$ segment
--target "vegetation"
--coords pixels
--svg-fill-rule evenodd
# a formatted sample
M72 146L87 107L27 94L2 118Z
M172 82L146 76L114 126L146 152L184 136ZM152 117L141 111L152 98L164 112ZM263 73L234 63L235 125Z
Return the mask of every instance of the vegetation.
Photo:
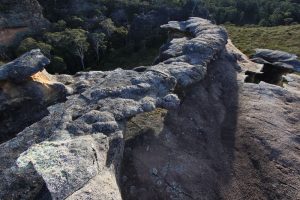
M273 27L246 26L241 27L232 25L226 25L226 29L228 30L230 37L235 45L243 52L248 55L252 54L255 48L265 48L277 50L281 50L296 54L296 55L300 56L300 25L281 26Z
M147 66L152 65L159 52L159 46L156 47L148 48L141 49L137 51L128 51L128 48L120 49L116 51L111 52L108 56L104 58L103 63L99 66L104 66L99 69L102 70L106 70L114 68L119 67L126 69L131 69L132 67L141 66Z
M220 24L224 23L229 22L239 25L250 24L258 24L262 26L268 26L285 25L300 22L300 4L298 0L204 0L207 7L212 15L212 18L216 20Z
M37 48L41 49L42 53L43 53L47 56L50 57L51 54L50 53L52 49L52 46L43 42L36 41L36 40L30 37L25 39L20 43L20 44L17 50L17 55L19 56L32 49L37 49Z
M190 16L196 16L209 17L207 9L211 12L210 17L218 23L224 24L229 22L238 25L256 24L254 27L239 27L231 25L227 26L234 43L249 55L255 47L261 47L284 50L299 54L299 26L281 26L277 28L264 28L268 26L294 24L300 21L300 3L296 0L85 0L86 5L77 10L70 6L73 1L39 0L44 9L44 14L51 23L50 28L34 35L30 35L25 38L22 34L23 41L15 47L5 48L0 48L0 60L7 62L17 56L34 48L39 48L52 60L48 70L52 73L74 73L78 71L90 69L107 70L117 67L127 68L152 64L158 53L158 49L167 38L167 34L159 29L159 25L154 23L157 18L148 18L147 13L155 11L162 13L172 10L176 20L183 20Z

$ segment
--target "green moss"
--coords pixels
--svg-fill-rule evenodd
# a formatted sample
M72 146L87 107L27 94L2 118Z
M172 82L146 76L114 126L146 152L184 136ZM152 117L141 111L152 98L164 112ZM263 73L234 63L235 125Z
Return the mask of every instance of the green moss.
M271 27L254 27L240 26L242 27L231 25L225 25L225 26L229 33L229 36L232 40L235 45L243 52L247 55L251 55L254 51L255 48L264 48L276 50L280 50L296 54L296 55L300 56L300 25L281 26Z

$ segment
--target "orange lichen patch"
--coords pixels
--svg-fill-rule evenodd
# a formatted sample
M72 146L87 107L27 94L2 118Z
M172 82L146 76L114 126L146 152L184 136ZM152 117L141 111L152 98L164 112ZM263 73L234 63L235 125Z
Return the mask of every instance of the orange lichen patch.
M30 79L36 82L38 82L42 84L51 84L52 82L48 76L44 73L43 72L39 72L35 74L30 77Z
M43 71L35 74L30 77L30 80L36 83L37 85L43 93L44 99L46 101L50 101L56 98L57 96L57 92L50 86L54 83L53 82Z
M27 31L29 29L26 27L20 27L18 28L8 28L0 30L0 43L6 45L12 43L15 38L18 33Z
M0 81L0 91L2 92L9 97L11 102L21 101L25 99L32 98L36 98L40 99L41 97L44 102L56 101L58 93L52 86L54 82L44 73L42 72L38 72L25 81L21 83L14 83L8 80L6 81ZM31 88L37 92L37 94L42 94L41 96L37 97L31 96L27 96L31 94L24 93L24 88Z

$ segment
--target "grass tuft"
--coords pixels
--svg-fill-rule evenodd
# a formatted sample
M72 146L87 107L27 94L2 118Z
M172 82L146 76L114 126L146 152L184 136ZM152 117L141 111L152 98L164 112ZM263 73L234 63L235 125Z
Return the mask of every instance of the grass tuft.
M225 25L226 29L228 30L229 36L237 47L248 56L254 53L254 48L265 48L275 50L280 50L295 54L300 57L300 25L281 26L271 27L245 26Z

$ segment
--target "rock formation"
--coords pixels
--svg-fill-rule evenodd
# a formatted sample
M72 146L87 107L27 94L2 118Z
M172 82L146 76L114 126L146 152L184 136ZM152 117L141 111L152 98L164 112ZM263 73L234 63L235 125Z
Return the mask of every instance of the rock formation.
M45 19L42 12L42 8L37 0L24 0L20 1L16 0L0 0L0 40L1 44L8 45L14 42L15 38L16 37L24 32L33 31L33 32L39 30L48 26L49 24L48 20Z
M44 70L44 68L50 61L38 50L33 50L25 54L19 58L5 65L1 66L0 71L0 120L0 142L13 138L15 134L22 130L34 122L39 120L48 113L46 107L58 101L64 100L69 92L70 88L65 87L63 84L59 83Z
M4 28L21 27L33 27L35 28L42 27L48 23L47 21L43 16L42 12L42 8L40 5L37 0L25 0L21 1L13 0L1 0L0 2L1 6L0 19L0 29Z
M53 92L67 96L65 100L49 106L45 115L16 135L16 137L0 145L0 176L3 181L0 185L0 199L204 199L255 199L295 199L299 198L299 170L300 166L299 151L299 137L300 95L296 90L300 83L298 75L291 75L285 89L265 83L258 84L244 83L245 73L251 66L249 61L229 43L225 29L201 18L192 18L183 22L171 22L161 27L171 32L170 37L185 35L181 38L172 38L162 48L155 65L147 68L140 67L136 71L119 69L105 72L80 72L73 76L65 75L47 76L52 82L42 87L43 89L62 83ZM33 79L48 61L36 50L1 68L0 74L1 80L23 85L30 80L37 84L41 79ZM2 88L0 96L8 96ZM20 73L19 68L25 68ZM22 90L22 94L28 93Z
M297 56L296 55L276 50L277 51L266 49L256 49L256 53L252 56L252 61L263 65L262 69L261 69L260 73L250 72L248 72L249 76L248 77L247 82L256 82L263 81L269 83L278 85L282 85L283 83L283 75L290 73L296 72L300 72L300 61L299 61Z

